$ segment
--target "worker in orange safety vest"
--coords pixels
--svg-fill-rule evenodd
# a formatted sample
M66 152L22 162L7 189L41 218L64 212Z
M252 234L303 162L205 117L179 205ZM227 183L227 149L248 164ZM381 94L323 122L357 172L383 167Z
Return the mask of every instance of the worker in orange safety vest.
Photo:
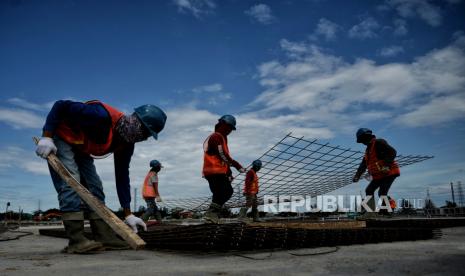
M212 134L208 136L203 145L204 153L204 158L202 174L204 178L208 181L210 189L213 195L212 197L212 201L205 215L205 220L212 223L219 223L219 214L223 206L231 197L233 193L233 189L231 183L233 179L232 175L231 166L235 167L240 173L245 173L245 170L240 163L239 163L230 156L227 137L232 131L236 129L236 119L231 115L225 115L220 118L215 126L215 130Z
M366 196L372 196L368 203L369 208L374 212L376 208L376 205L374 195L375 190L378 189L378 193L379 197L387 197L388 192L393 182L400 174L400 170L395 158L397 153L395 149L388 144L386 140L382 139L377 139L375 135L373 135L372 130L365 128L361 128L356 132L357 143L361 143L367 146L364 157L353 178L353 182L358 182L362 175L367 170L372 179L371 181L365 190Z
M261 160L255 160L252 164L252 168L247 172L244 184L243 194L246 199L246 206L241 208L239 214L239 219L243 220L246 218L248 209L252 206L252 215L253 221L258 222L259 220L258 213L258 209L257 194L259 190L259 179L256 173L261 169L262 165Z
M146 223L151 216L155 216L156 221L161 223L162 217L157 205L156 206L156 202L163 202L159 194L158 187L159 183L158 176L159 171L164 167L161 164L158 160L153 160L149 163L151 168L147 174L144 181L142 185L142 196L146 202L147 208L145 212L142 216L142 218Z
M131 196L130 191L129 167L136 143L144 141L151 136L157 139L158 134L164 127L167 117L161 109L153 105L143 105L134 109L134 113L126 114L108 104L98 101L79 102L68 100L60 100L55 102L47 116L42 136L37 145L36 154L45 159L53 152L74 178L87 187L90 193L101 202L105 204L105 196L102 182L98 174L93 159L103 157L113 153L115 172L115 181L118 198L124 213L126 223L137 233L137 227L147 228L143 220L133 215L130 209ZM54 170L50 169L52 181L58 194L58 199L66 234L69 241L63 252L68 253L84 253L104 249L119 249L128 247L126 243L119 239L114 231L94 212L89 211L78 195ZM84 217L88 218L95 241L87 238L84 234Z

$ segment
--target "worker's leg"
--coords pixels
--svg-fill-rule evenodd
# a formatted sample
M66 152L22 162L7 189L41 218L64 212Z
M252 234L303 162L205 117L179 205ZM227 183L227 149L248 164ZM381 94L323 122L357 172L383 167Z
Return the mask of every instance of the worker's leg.
M209 183L209 186L211 191L213 195L212 198L212 202L217 204L221 206L227 201L230 199L233 193L233 189L227 175L223 175L217 174L219 175L215 175L207 176L206 178Z
M246 199L245 206L246 207L242 207L239 212L239 218L243 219L247 217L247 212L249 208L250 207L251 207L250 195L246 193L244 193L245 199Z
M109 225L105 222L94 212L90 212L88 217L93 235L94 239L102 244L105 250L116 250L129 249L129 245L124 241L119 238L115 232L111 229Z
M144 221L148 221L151 216L155 215L156 210L157 212L157 207L155 202L155 198L147 198L145 199L147 206L147 208L142 218Z
M105 194L104 196L102 181L97 173L96 168L94 164L94 159L90 155L79 153L75 153L75 159L78 166L82 182L87 184L85 185L91 193L100 201L105 205Z
M210 222L217 223L219 222L219 216L218 216L221 211L222 205L229 199L232 194L232 188L228 178L226 175L211 175L206 177L209 184L210 189L212 193L212 202L209 207L209 208L205 214L205 219ZM228 184L230 189L229 191Z
M379 198L381 198L383 196L387 197L388 193L390 188L397 176L390 176L380 179L380 186L378 192ZM387 210L383 209L379 211L381 212L380 213L386 214L388 213ZM385 205L383 200L382 204Z
M375 211L376 207L376 203L374 195L375 190L379 188L381 183L380 180L376 179L378 180L372 180L366 188L365 191L366 196L371 196L371 198L368 202L367 204L373 212Z
M255 194L251 195L251 199L252 213L253 220L257 222L258 220L259 222L258 205L257 200L257 196L258 195Z
M92 240L88 240L84 235L84 213L81 211L77 212L65 212L62 214L63 224L64 225L66 234L69 240L68 246L61 251L64 253L85 253L102 248L102 244L100 242L96 242Z
M54 186L58 194L59 205L62 212L77 212L81 211L81 199L73 189L57 174L53 168L49 166L50 172ZM57 157L63 164L74 178L78 181L80 181L80 174L78 166L75 160L75 155L71 146L59 138L55 136L54 141L57 148Z

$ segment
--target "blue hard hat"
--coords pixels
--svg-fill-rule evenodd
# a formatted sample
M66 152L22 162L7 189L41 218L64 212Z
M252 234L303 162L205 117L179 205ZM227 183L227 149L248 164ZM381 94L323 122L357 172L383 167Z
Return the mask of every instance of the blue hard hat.
M157 160L153 160L151 161L150 162L150 167L154 168L158 167L162 168L162 167L161 163Z
M219 120L220 123L221 121L231 126L233 130L236 130L236 120L234 116L230 115L223 115Z
M151 135L156 139L158 138L158 133L162 131L166 123L167 117L163 110L156 106L148 104L149 105L143 105L135 108L135 112L137 116L148 130L149 130Z
M360 143L361 141L362 136L367 135L367 134L372 135L372 130L371 130L367 128L360 128L356 133L357 142Z
M262 164L261 160L256 160L252 162L252 166L258 168L259 170L262 166Z

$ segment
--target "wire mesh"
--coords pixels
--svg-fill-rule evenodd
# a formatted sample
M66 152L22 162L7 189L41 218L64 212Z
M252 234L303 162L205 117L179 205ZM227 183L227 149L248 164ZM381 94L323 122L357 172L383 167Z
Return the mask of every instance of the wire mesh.
M258 200L259 204L263 204L263 195L274 196L285 195L316 196L331 192L352 183L352 178L364 155L363 152L319 142L317 139L308 140L303 137L295 137L290 133L259 157L262 162L262 169L258 172L259 180L259 189ZM166 200L165 204L170 208L179 208L194 211L206 210L212 197L197 197L181 199ZM227 207L231 208L244 206L245 202L242 192L246 174L239 174L234 179L232 183L234 194L226 204ZM396 160L401 167L424 161L434 157L430 156L397 155Z

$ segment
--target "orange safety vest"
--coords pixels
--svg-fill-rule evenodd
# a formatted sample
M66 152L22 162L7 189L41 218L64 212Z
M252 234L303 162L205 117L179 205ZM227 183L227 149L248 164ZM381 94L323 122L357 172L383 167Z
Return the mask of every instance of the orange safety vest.
M374 180L383 178L387 176L400 175L400 170L398 165L396 161L394 161L388 165L385 161L377 159L375 147L376 139L377 138L373 138L370 143L366 150L364 158L366 162L367 166L368 172ZM382 171L382 167L389 167L389 171Z
M158 187L158 177L157 173L151 170L150 170L146 176L143 184L142 191L142 196L144 199L149 198L154 198L159 196ZM150 180L154 175L156 179L155 183L150 181Z
M118 121L124 114L124 113L106 104L99 101L90 101L85 104L99 104L103 106L109 114L111 118L111 124L108 136L105 144L98 144L90 140L82 130L77 130L73 129L64 122L60 123L57 128L56 134L66 142L76 147L83 152L89 154L96 156L102 156L109 153L113 139L113 132L116 125Z
M204 156L203 169L202 173L204 177L205 176L216 174L227 174L229 168L229 164L223 161L219 155L211 155L207 153L209 140L214 133L207 137L207 138L204 142L203 146L204 150ZM218 134L222 137L222 147L226 155L229 155L229 150L225 139L221 133L214 132Z
M256 173L253 169L250 169L249 172L252 172L253 178L253 180L249 183L247 182L247 178L246 176L246 181L244 185L244 193L249 194L257 194L258 192L259 186L259 182L258 177ZM247 176L249 174L248 172Z
M395 200L391 198L389 201L390 207L393 211L397 206L396 201Z

